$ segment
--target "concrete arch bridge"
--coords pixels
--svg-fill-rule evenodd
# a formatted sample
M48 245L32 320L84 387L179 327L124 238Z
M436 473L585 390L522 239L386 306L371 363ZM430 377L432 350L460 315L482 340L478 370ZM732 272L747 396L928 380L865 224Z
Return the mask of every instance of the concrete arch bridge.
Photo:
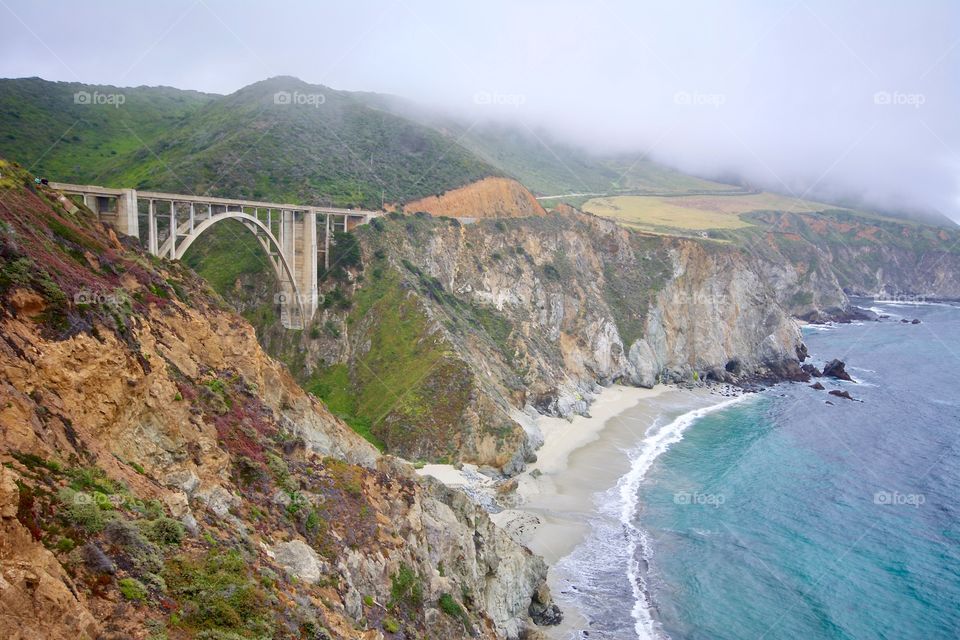
M73 198L80 199L105 223L110 225L119 233L138 238L151 254L179 261L194 242L203 241L204 232L223 220L237 220L256 237L267 254L280 284L278 299L283 326L301 330L313 317L319 307L318 266L330 267L330 249L334 231L348 231L384 214L383 212L315 206L308 206L112 188L51 182L50 186Z

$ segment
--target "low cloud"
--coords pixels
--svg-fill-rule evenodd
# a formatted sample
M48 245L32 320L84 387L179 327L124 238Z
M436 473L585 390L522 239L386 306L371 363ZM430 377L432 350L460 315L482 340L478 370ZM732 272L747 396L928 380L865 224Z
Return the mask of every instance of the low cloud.
M283 4L238 7L229 1L175 2L149 7L92 1L76 7L33 1L9 2L0 31L0 74L119 85L160 84L225 93L269 76L286 74L341 89L390 92L457 113L468 120L503 119L531 129L543 128L597 152L648 152L655 158L701 176L734 176L753 185L809 197L836 198L896 211L938 211L960 220L960 4L934 0L914 3L834 2L819 0L788 2L662 3L604 0L594 3L555 1L461 3L361 1L342 6ZM85 33L81 47L62 33Z

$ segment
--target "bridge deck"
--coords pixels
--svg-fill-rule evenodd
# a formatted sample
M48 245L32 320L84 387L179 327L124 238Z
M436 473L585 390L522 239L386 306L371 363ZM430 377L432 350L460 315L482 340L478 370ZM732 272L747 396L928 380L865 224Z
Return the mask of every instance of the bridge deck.
M338 208L334 207L310 205L286 204L258 201L224 198L210 196L146 191L137 190L137 197L149 200L171 201L254 208L300 211L309 211L341 215L359 215L371 217L382 215L380 211ZM50 187L57 190L72 193L102 196L107 197L119 197L123 195L124 190L93 185L81 185L65 183L50 182Z

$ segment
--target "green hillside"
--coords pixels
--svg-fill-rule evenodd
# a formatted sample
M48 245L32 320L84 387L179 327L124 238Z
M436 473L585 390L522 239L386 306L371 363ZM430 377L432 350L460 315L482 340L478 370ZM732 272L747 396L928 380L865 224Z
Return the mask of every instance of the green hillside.
M251 85L227 96L213 96L164 88L131 89L48 82L37 79L7 80L0 82L0 115L3 133L0 153L19 161L35 172L57 180L204 193L226 196L379 208L381 201L404 201L438 193L499 172L459 145L430 128L364 104L351 94L281 76ZM104 95L123 95L123 104L76 104L75 92Z
M212 95L163 87L118 88L109 86L47 81L37 78L0 79L0 155L16 160L31 172L61 181L103 184L107 176L115 175L129 165L132 155L142 148L160 149L159 138L172 128L180 126L202 107L218 97ZM92 104L96 99L113 101L112 103ZM122 95L123 104L117 104L116 95Z

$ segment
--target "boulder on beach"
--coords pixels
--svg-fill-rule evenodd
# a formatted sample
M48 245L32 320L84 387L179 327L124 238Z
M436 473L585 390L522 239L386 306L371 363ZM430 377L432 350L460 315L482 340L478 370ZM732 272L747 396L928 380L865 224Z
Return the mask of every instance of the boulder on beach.
M838 359L834 359L826 364L823 370L823 376L836 378L837 379L848 381L853 381L850 375L845 371L845 363Z

